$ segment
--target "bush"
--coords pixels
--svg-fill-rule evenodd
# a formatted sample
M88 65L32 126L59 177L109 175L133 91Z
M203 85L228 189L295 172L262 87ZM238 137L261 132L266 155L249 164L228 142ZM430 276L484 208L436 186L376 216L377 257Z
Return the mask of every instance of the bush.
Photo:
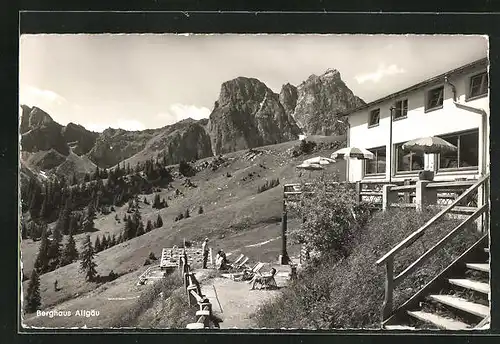
M317 145L316 142L312 141L302 140L300 144L293 149L292 154L293 157L297 157L301 155L306 155L312 153L315 149Z
M151 251L148 257L150 260L157 260L157 259L154 253L152 252Z
M144 266L146 266L151 264L151 262L147 257L143 265Z
M363 203L358 204L356 200L356 193L349 184L341 184L333 185L330 183L320 181L307 186L302 186L305 192L301 195L300 205L291 206L291 210L296 212L299 217L303 220L301 226L292 228L289 232L289 236L292 242L303 244L308 251L315 251L321 254L334 254L344 258L350 250L349 242L351 237L355 231L365 224L369 216L368 205Z
M187 162L183 160L179 164L179 173L184 176L186 177L190 177L195 175L196 173L195 169Z
M202 206L199 206L198 210L198 214L203 214L204 212L204 210Z
M375 266L375 262L402 240L432 217L436 212L428 211L419 214L413 210L395 209L385 213L379 212L364 226L350 237L351 254L344 258L339 259L337 255L323 255L320 259L313 261L299 274L299 278L276 298L262 307L253 315L258 327L278 328L283 327L306 328L379 328L384 292L385 268ZM463 232L452 240L419 269L410 275L397 286L394 293L394 308L399 306L433 278L476 241L481 236L473 228ZM395 271L401 271L438 241L461 221L445 219L432 226L415 244L404 250L395 258Z

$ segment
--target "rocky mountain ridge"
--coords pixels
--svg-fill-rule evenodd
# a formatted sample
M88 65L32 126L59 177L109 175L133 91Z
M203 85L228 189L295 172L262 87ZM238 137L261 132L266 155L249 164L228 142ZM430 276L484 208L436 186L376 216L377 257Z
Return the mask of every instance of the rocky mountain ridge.
M300 134L313 135L341 135L345 129L337 116L339 112L365 104L344 84L338 71L332 69L319 76L313 75L298 86L284 84L279 94L275 93L261 81L254 78L240 77L224 82L221 86L220 94L208 119L204 119L197 121L190 118L161 128L136 131L109 128L100 133L92 132L77 124L71 123L63 126L56 122L44 111L36 107L21 106L22 112L20 124L21 143L22 149L21 161L27 167L36 170L52 170L64 173L73 169L82 174L94 167L109 168L123 161L132 164L150 159L161 158L169 164L175 164L183 160L198 159L239 150L280 143L298 139Z

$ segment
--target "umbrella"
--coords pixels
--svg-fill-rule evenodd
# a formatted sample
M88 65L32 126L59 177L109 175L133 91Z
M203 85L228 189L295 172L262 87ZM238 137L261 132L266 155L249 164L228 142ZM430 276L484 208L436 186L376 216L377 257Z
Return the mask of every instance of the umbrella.
M304 160L303 164L312 164L327 165L333 163L335 163L335 160L330 158L318 156L318 157L311 158L306 160Z
M324 167L317 163L309 163L303 162L303 163L297 166L296 167L300 169L311 170L323 170L324 168Z
M457 151L457 147L446 141L438 137L432 136L431 137L427 137L410 140L402 145L403 150L417 152L422 152L428 154L436 154L448 152L452 152Z
M332 153L331 156L332 159L342 159L349 158L366 159L370 160L374 158L374 154L366 149L353 147L346 147L348 148L343 148Z

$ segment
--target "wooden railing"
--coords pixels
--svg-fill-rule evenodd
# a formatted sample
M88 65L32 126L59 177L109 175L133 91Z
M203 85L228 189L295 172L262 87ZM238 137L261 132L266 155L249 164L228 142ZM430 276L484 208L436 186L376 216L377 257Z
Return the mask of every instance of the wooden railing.
M377 265L385 264L386 273L385 286L385 296L382 311L382 321L388 318L393 312L393 293L396 286L407 276L420 266L434 254L437 250L441 248L461 231L485 213L485 221L487 221L489 210L488 190L489 186L489 174L480 179L457 198L448 206L442 210L416 231L411 234L392 249L376 262ZM462 201L479 189L482 185L484 189L482 193L477 195L481 202L473 213L466 219L434 245L396 276L394 278L394 264L395 256L404 249L408 248L419 238L425 233L425 231L437 221L446 215ZM433 187L443 187L442 183L434 183ZM485 222L484 228L488 228Z
M206 296L202 294L201 286L194 273L190 271L190 267L185 257L181 257L179 260L179 273L184 277L184 286L186 290L189 306L198 305L200 309L196 311L197 320L195 323L191 323L186 326L187 329L200 329L219 328L218 321L214 316L212 312L212 304Z

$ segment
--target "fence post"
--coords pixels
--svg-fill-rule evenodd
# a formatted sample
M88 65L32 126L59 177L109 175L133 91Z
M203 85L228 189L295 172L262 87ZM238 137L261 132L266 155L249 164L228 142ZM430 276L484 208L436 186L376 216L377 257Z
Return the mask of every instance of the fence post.
M392 256L387 259L386 264L386 269L385 292L385 296L382 311L382 323L391 315L393 308L393 300L394 278L393 274L394 272L393 268L394 266L394 257Z
M405 190L404 195L404 203L408 204L411 203L411 196L410 198L411 191ZM407 179L405 180L404 181L404 185L407 186L411 185L411 181Z
M382 198L382 209L384 212L387 211L392 203L397 203L398 199L398 196L397 192L391 191L391 188L396 185L388 184L384 184L382 187L383 191Z
M433 204L437 204L437 190L434 188L427 188L427 185L431 182L429 181L420 180L416 182L416 195L415 199L416 205L416 210L420 212L427 206Z
M356 198L357 204L360 204L362 200L361 191L361 183L360 181L356 181L355 186L356 194L357 200Z

